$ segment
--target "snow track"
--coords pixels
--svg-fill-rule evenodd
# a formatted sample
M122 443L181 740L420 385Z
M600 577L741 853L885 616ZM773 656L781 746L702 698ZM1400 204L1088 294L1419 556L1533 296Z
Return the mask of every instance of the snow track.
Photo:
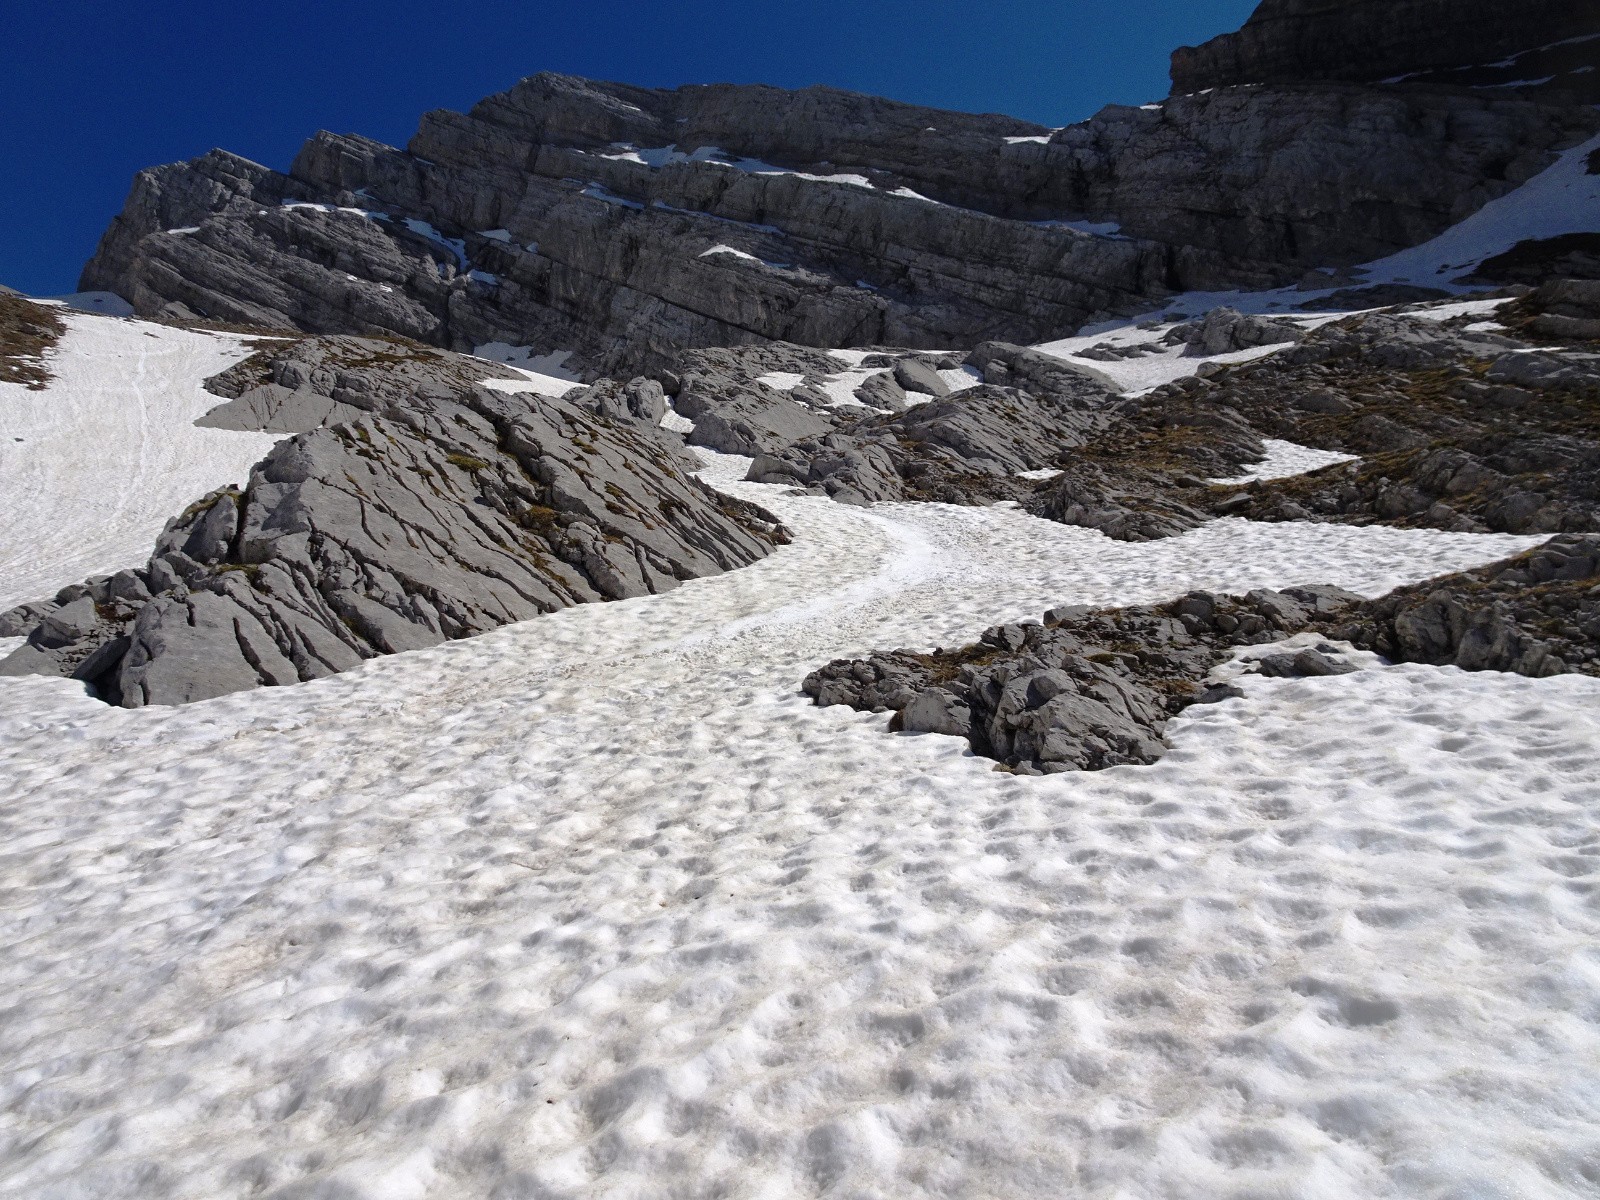
M1600 684L1403 667L1306 682L1248 679L1246 700L1193 710L1172 727L1173 752L1157 766L1033 780L999 774L951 738L886 736L883 717L809 706L796 686L822 660L878 646L951 644L1061 602L1141 602L1187 590L1332 580L1367 591L1502 556L1528 539L1229 520L1139 547L1005 510L886 504L863 510L737 481L745 461L712 457L708 477L779 512L798 539L756 566L654 598L582 607L305 686L242 694L180 709L107 710L63 680L0 680L0 854L6 885L0 977L0 1196L58 1197L868 1197L1592 1195L1600 1054L1599 771Z
M192 421L223 401L203 390L202 381L246 357L251 349L242 338L65 311L67 332L48 362L55 377L42 392L0 383L0 611L20 602L49 598L61 587L94 574L143 565L166 521L212 489L245 482L250 468L280 439L275 435L195 428Z

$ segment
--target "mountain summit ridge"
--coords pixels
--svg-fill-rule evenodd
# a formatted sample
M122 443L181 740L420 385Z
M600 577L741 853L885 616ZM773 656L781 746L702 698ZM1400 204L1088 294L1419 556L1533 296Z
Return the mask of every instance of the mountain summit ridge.
M662 91L541 72L461 112L428 112L404 151L354 134L317 133L282 174L221 151L142 172L83 275L82 288L123 294L141 315L199 318L335 333L393 333L461 351L493 343L569 351L594 374L660 367L685 347L784 341L816 346L887 345L949 350L992 338L1031 343L1068 334L1087 321L1148 311L1176 292L1283 286L1313 270L1367 262L1427 240L1550 165L1556 154L1600 130L1600 114L1563 96L1432 84L1397 86L1305 79L1179 95L1142 107L1110 106L1088 121L1054 130L1002 115L951 113L833 89L711 84Z

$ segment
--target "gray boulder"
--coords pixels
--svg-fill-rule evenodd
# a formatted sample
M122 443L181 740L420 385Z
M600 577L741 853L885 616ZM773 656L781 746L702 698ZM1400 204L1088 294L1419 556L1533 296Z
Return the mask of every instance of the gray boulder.
M1186 342L1188 356L1209 357L1270 345L1293 343L1304 340L1305 332L1290 323L1263 317L1244 315L1227 306L1211 310L1199 323L1175 327L1168 339Z
M892 412L901 412L907 408L906 391L898 381L898 373L894 371L884 371L869 377L855 389L855 396L865 407Z
M1268 656L1259 660L1259 674L1270 677L1325 677L1351 673L1358 669L1353 664L1342 662L1314 649L1308 648L1293 654Z
M951 736L967 737L971 733L973 722L971 710L950 692L939 688L926 688L919 692L901 712L901 729L908 733L933 733Z
M950 394L951 388L940 376L937 370L920 359L908 357L896 361L893 368L894 381L906 392L922 393L937 398Z

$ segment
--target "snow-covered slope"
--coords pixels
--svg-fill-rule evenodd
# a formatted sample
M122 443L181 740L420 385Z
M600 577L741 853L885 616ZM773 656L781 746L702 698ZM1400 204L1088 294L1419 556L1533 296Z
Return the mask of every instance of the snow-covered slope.
M1326 302L1341 290L1387 284L1415 285L1462 295L1482 288L1462 282L1485 262L1527 241L1539 241L1573 233L1600 233L1600 175L1589 171L1590 158L1600 152L1600 136L1563 152L1556 163L1515 190L1495 200L1434 239L1384 259L1349 269L1339 284L1255 291L1188 292L1170 297L1159 310L1163 318L1103 322L1086 328L1078 335L1037 346L1118 390L1139 393L1194 373L1204 361L1241 362L1273 353L1276 347L1265 347L1207 359L1183 358L1183 347L1162 347L1161 340L1175 324L1225 306L1246 313L1290 317L1310 328L1358 310L1298 312L1305 305ZM1076 357L1082 350L1101 344L1148 347L1150 354L1117 362L1090 361ZM1442 304L1437 311L1440 320L1461 314L1462 308ZM1500 302L1477 302L1487 314Z
M244 482L250 469L279 438L274 435L196 428L192 421L223 401L204 391L201 383L251 353L246 339L73 311L62 314L69 329L48 361L55 379L41 392L0 382L0 608L51 596L61 587L90 575L143 565L166 521L214 488Z
M995 773L953 738L886 736L883 717L811 708L796 689L804 671L833 656L891 644L951 644L1059 602L1139 602L1183 591L1330 579L1368 591L1504 555L1529 539L1225 520L1165 541L1132 546L1008 510L884 504L866 510L736 481L745 460L713 459L709 476L778 512L797 541L755 566L647 599L581 607L325 680L172 709L109 710L61 679L0 679L0 870L3 874L0 1194L33 1197L794 1197L1580 1196L1592 1193L1600 923L1593 902L1600 680L1523 678L1409 667L1308 681L1246 680L1246 700L1192 709L1171 727L1176 749L1156 766L1033 780Z
M1395 282L1417 284L1449 290L1464 290L1458 281L1487 260L1512 249L1521 241L1542 240L1573 233L1600 232L1600 174L1589 171L1590 158L1600 151L1600 135L1563 153L1558 162L1516 190L1493 201L1431 241L1368 265L1364 270L1365 283Z

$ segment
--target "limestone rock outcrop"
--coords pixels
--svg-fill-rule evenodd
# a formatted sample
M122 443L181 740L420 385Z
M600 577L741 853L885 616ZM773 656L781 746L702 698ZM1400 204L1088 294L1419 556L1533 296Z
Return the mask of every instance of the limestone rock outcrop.
M834 430L755 457L748 476L753 481L815 488L846 504L909 499L968 504L1020 499L1032 490L1025 474L1049 470L1110 421L1113 397L1102 385L1063 369L1051 386L1008 387L985 384L919 404L899 414L871 414ZM1014 347L990 347L990 353L1008 349L1015 357L1034 354Z
M1152 763L1167 750L1162 736L1169 719L1194 704L1220 702L1241 693L1207 677L1240 648L1275 644L1297 635L1328 638L1399 661L1513 672L1539 678L1574 673L1600 675L1600 536L1568 535L1501 563L1407 587L1371 601L1329 585L1311 585L1232 596L1195 592L1165 604L1112 609L1060 608L1036 622L993 627L974 645L924 654L902 649L828 664L806 677L802 689L820 706L844 704L865 712L893 712L890 730L966 737L973 750L1020 774L1045 774ZM1255 656L1254 670L1270 677L1325 677L1354 671L1338 644L1318 643Z
M254 469L244 490L213 492L170 523L145 567L69 586L51 602L8 615L7 625L29 625L28 642L0 664L0 674L56 674L84 680L104 699L130 707L190 702L260 685L280 685L321 678L376 656L434 645L577 604L658 593L691 579L750 564L788 539L784 530L757 508L714 492L689 476L681 441L650 420L661 391L652 383L582 390L562 399L492 389L507 371L440 351L361 339L311 339L267 350L228 374L221 387L244 398L284 398L258 408L275 422L290 414L308 429L281 443Z

